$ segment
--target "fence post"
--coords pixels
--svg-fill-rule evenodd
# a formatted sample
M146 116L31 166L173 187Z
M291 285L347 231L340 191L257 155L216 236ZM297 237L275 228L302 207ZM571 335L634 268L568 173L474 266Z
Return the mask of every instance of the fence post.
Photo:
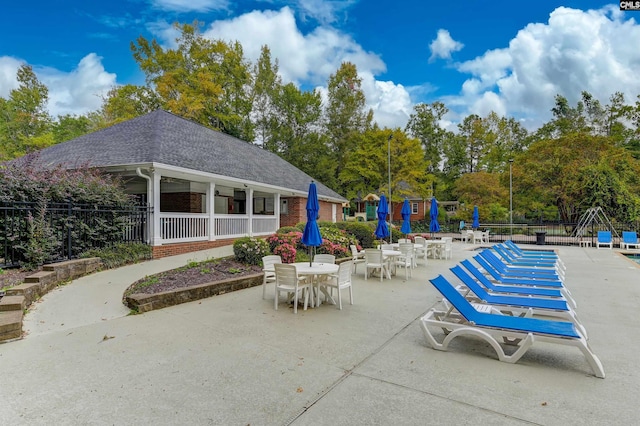
M72 258L72 236L70 222L71 224L72 207L72 203L71 199L68 200L67 221L67 233L68 255L68 259L71 260Z

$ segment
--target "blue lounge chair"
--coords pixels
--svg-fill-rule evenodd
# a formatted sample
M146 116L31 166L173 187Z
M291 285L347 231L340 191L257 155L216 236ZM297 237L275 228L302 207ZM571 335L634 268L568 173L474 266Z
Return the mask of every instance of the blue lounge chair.
M502 294L513 294L523 296L546 297L566 300L570 306L574 309L576 308L576 303L569 293L562 288L543 288L531 286L517 285L511 285L495 284L488 278L474 265L468 260L463 260L461 263L473 277L491 293Z
M601 246L610 248L611 250L613 247L611 231L598 231L596 245L597 249L600 249Z
M573 323L532 318L514 317L490 313L479 312L441 275L430 281L455 310L444 310L433 307L421 319L421 325L426 339L432 347L437 350L446 351L451 341L456 337L462 335L469 335L483 339L495 350L499 360L510 363L516 363L535 342L557 343L576 347L582 352L594 373L598 378L604 378L605 374L602 364L590 348L586 339L578 330ZM440 343L431 331L431 327L444 330L445 336ZM517 350L510 355L506 354L500 342L511 347L516 346Z
M560 276L557 270L546 268L524 267L520 267L507 264L496 256L489 250L483 250L479 255L490 263L501 275L514 277L518 277L541 278L551 280L563 280L563 277Z
M520 266L529 266L547 268L555 268L559 266L556 259L523 258L515 255L508 249L504 245L497 244L492 247L494 251L498 253L498 255L511 265Z
M503 244L514 252L521 256L527 257L542 258L557 259L558 257L556 253L548 251L523 250L512 241L508 240Z
M540 315L554 317L558 317L570 322L574 323L584 337L587 338L586 331L578 319L576 314L564 299L554 299L535 297L526 297L511 295L501 295L491 294L487 291L458 265L450 269L454 274L462 283L465 288L458 288L465 298L471 302L476 302L489 305L498 312L514 316L529 317L536 315Z
M621 249L636 249L640 248L640 242L637 235L635 231L623 231L622 234Z
M482 256L476 255L474 258L478 264L498 282L504 284L505 284L541 287L564 288L562 281L557 279L539 278L529 275L524 277L518 276L504 276L491 264L485 260Z

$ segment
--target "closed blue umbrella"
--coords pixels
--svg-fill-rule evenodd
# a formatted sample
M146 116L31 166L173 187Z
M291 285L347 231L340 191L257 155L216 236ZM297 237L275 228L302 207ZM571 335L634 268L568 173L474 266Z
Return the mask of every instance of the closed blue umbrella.
M311 254L311 247L316 247L322 245L322 239L318 225L316 221L319 213L319 204L317 194L317 189L315 183L311 182L309 189L306 207L307 215L307 222L302 237L302 243L310 248L310 265L312 262L313 258Z
M403 220L403 224L402 225L401 230L404 234L408 234L411 233L410 219L411 211L411 207L410 207L408 199L405 199L401 210L401 215Z
M479 207L475 206L474 207L472 218L473 219L472 228L477 229L475 228L479 228L480 225L479 220L479 215L478 208Z
M440 231L440 226L438 222L438 208L437 201L435 197L432 197L430 209L430 226L429 228L432 233L436 233Z
M390 236L390 233L386 222L386 218L388 213L387 199L383 193L380 198L377 212L378 222L375 232L376 238L384 239Z

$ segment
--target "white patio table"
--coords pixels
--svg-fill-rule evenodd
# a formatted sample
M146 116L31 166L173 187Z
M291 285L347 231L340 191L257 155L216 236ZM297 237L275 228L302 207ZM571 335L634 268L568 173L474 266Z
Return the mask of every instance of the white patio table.
M395 250L382 250L383 258L387 261L389 266L388 269L390 275L392 274L395 275L395 258L402 255L402 252ZM388 279L390 279L389 275ZM393 266L393 268L390 267Z
M331 263L318 263L314 262L310 264L309 262L297 262L292 264L295 265L298 274L308 276L312 281L312 286L315 287L316 291L321 291L325 296L325 300L335 305L336 303L331 294L327 291L325 287L320 287L318 278L321 276L327 276L338 273L339 265ZM320 298L318 296L316 305L319 305ZM311 305L314 305L313 301Z
M430 250L433 254L432 258L437 258L436 253L438 254L438 257L441 257L440 253L442 253L442 250L446 244L446 241L441 239L431 239L429 240L425 240L425 248L428 254ZM428 249L433 248L433 251Z
M337 264L325 263L318 263L314 262L311 264L308 262L298 262L291 264L297 267L296 268L298 275L302 275L310 277L313 286L318 290L318 276L326 276L338 273L339 267ZM335 300L333 298L326 290L326 288L321 288L322 293L325 295L325 299L331 303L336 304ZM276 271L272 264L262 269L265 271ZM312 296L311 307L314 307L314 299Z

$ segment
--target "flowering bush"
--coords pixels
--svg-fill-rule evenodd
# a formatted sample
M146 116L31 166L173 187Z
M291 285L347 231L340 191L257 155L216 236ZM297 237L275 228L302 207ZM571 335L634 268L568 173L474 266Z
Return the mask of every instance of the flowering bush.
M241 262L253 265L261 265L263 257L271 254L269 245L265 240L249 237L245 237L236 240L233 246L235 258L240 262Z
M284 263L291 263L296 261L303 261L308 259L307 253L310 249L301 242L302 236L302 232L296 231L291 231L286 233L280 233L274 234L266 238L272 252L282 257ZM331 226L320 227L320 232L323 239L322 245L315 249L317 253L333 254L337 258L341 258L350 256L350 245L354 244L359 246L357 239L353 236L344 231Z
M302 232L296 231L292 231L283 234L277 233L270 236L266 238L272 252L275 254L276 247L286 244L293 246L296 250L297 249L305 247L301 244Z
M281 256L283 263L294 263L296 260L297 251L296 247L289 243L285 243L275 247L273 253Z

